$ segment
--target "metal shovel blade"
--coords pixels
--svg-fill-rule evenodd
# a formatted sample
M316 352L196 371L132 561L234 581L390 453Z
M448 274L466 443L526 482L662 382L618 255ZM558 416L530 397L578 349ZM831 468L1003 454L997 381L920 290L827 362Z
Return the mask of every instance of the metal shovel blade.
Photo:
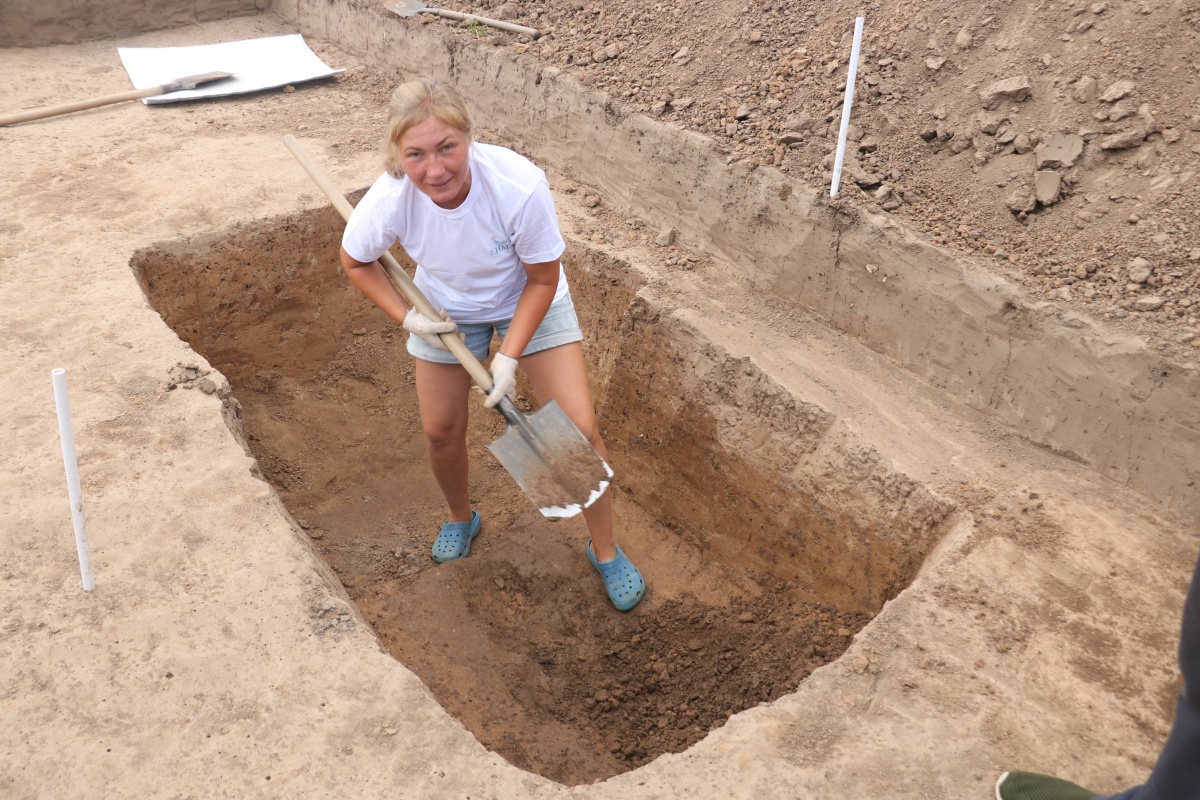
M420 0L402 0L388 5L388 9L399 16L404 17L410 17L426 10L436 11L436 9L430 9Z
M551 401L532 414L526 415L519 412L509 399L505 398L498 409L509 422L504 434L488 445L489 449L544 515L551 518L572 518L601 497L610 485L614 473L557 403Z
M177 79L162 85L162 93L166 94L177 91L194 89L199 85L223 80L234 77L234 73L216 71L212 72L189 76Z

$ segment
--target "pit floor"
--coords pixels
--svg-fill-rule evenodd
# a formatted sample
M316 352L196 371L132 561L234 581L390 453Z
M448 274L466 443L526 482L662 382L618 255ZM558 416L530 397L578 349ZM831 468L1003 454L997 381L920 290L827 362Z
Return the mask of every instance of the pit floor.
M1177 682L1174 655L1178 614L1196 540L1156 514L1150 502L965 410L847 338L766 300L759 315L715 314L714 296L736 310L739 289L716 272L666 275L648 288L715 342L758 361L794 393L837 414L845 428L903 471L958 503L957 523L914 582L857 635L842 658L817 670L792 693L741 713L693 746L594 785L569 788L495 756L443 710L416 676L386 653L225 425L222 376L216 393L166 388L177 364L208 366L164 324L142 295L128 264L135 250L325 205L279 141L283 133L296 132L346 189L360 187L378 170L374 145L385 93L364 69L354 79L175 110L124 104L0 131L2 184L0 362L4 375L0 472L0 603L4 609L0 792L9 797L140 796L672 797L987 798L997 770L1019 768L1062 774L1100 791L1116 791L1144 777L1165 735ZM107 42L0 52L0 103L17 108L126 89L114 46L187 44L292 32L270 15ZM97 590L80 592L48 379L55 366L67 369ZM664 586L704 571L662 547L646 554ZM561 216L586 218L576 194L558 194ZM801 349L773 348L785 316ZM332 46L313 43L329 64L355 62Z

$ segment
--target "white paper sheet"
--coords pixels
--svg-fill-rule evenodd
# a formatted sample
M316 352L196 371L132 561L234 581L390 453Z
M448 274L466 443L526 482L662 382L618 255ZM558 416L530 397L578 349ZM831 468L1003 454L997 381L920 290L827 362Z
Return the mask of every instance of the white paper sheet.
M300 33L206 45L154 48L118 48L119 55L134 87L138 89L151 88L181 78L214 71L234 72L232 78L201 85L194 89L143 98L144 104L161 104L196 98L225 96L259 91L331 76L342 73L344 69L331 69L310 50Z

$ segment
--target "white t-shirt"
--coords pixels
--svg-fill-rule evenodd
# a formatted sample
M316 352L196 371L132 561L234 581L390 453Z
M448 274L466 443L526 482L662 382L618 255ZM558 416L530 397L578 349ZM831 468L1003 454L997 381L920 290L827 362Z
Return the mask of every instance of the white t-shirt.
M457 209L440 208L406 178L397 179L384 172L353 210L341 243L348 254L361 263L377 260L397 241L418 266L413 280L436 309L443 309L459 323L494 322L511 318L527 279L523 263L544 263L560 258L565 249L545 173L526 158L504 147L472 142L469 154L471 185L467 198ZM556 301L569 294L565 275L560 267Z

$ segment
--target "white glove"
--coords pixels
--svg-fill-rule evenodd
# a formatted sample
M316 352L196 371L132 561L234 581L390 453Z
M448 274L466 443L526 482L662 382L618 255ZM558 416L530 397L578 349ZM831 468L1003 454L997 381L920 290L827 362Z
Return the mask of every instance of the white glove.
M441 333L453 333L457 331L457 324L443 313L444 320L434 320L425 316L414 307L407 312L402 324L403 328L413 334L432 347L442 350L447 349L438 336Z
M493 386L485 401L485 407L492 408L499 404L505 395L515 400L516 378L516 371L518 364L518 360L499 353L493 357L490 367L490 371L493 379Z

